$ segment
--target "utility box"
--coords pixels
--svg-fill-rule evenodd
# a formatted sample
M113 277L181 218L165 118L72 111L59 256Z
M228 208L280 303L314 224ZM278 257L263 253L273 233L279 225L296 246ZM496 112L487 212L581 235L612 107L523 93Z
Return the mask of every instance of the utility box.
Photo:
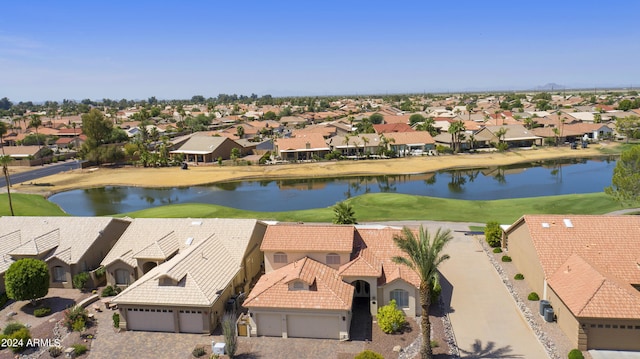
M544 320L547 322L553 322L554 320L554 312L553 308L549 307L550 308L546 308L544 314Z
M213 354L224 355L225 353L225 343L219 342L221 343L217 343L213 344L212 352Z
M544 316L546 307L547 308L550 308L551 306L549 301L545 300L540 300L539 305L539 312L541 316Z

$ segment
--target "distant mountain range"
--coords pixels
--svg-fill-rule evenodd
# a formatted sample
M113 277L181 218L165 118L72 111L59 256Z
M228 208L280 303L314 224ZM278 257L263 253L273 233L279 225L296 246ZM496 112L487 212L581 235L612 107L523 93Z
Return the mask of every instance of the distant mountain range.
M534 90L538 91L551 90L560 90L568 88L564 86L559 84L553 83L547 83L546 85L540 86L535 87Z

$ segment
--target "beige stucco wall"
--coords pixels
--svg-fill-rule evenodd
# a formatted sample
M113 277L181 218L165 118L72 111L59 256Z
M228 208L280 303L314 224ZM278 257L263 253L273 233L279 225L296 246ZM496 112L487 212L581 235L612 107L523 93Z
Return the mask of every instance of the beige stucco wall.
M99 267L101 262L109 251L110 251L131 222L114 219L110 222L108 226L103 229L101 234L97 237L81 257L76 262L77 265L73 269L74 273L72 275L85 271L90 271Z
M514 264L520 273L524 275L525 279L533 291L537 292L542 299L544 299L545 280L543 270L539 258L531 240L526 224L524 222L519 224L516 228L509 232L507 242L508 242L507 251L504 255L509 255L512 259Z
M370 309L370 313L373 317L377 314L378 308L378 299L379 297L377 283L377 277L357 277L345 276L342 280L353 285L356 281L360 280L368 283L370 290L369 295ZM354 297L359 295L354 292Z
M116 270L122 269L129 272L129 284L133 283L137 279L136 274L137 273L136 268L133 268L127 264L119 260L113 262L105 267L106 271L106 279L108 285L116 285L116 278L115 276Z
M57 258L55 257L46 262L49 269L50 277L50 288L72 288L72 275L70 266ZM54 282L54 274L53 267L59 266L65 269L65 280L62 282Z
M382 306L387 305L391 300L390 296L390 292L396 289L400 289L404 290L408 292L409 298L408 307L404 308L399 308L404 311L406 316L413 317L421 313L421 308L419 308L419 290L412 285L402 280L396 280L390 283L389 283L382 287L382 302L378 305Z
M350 259L351 252L285 252L287 255L287 263L274 263L274 254L279 252L266 251L268 252L264 252L265 264L265 271L266 273L285 266L290 263L294 262L303 258L308 257L318 262L326 264L326 254L333 253L340 255L340 264L334 265L327 265L335 269L337 269L343 264L347 263Z
M548 300L553 308L555 316L557 317L557 324L565 334L572 344L573 347L578 348L578 333L580 325L578 321L555 292L549 286L547 292L548 296Z

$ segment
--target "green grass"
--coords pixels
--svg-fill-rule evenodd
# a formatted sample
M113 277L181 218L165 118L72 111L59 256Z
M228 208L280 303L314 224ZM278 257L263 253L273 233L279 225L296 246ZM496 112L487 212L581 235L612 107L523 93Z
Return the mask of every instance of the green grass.
M485 223L492 220L507 224L512 223L524 214L602 214L621 209L622 206L604 193L597 193L514 199L486 201L470 201L387 193L378 193L359 196L348 200L354 208L358 222L401 220L435 220L461 222L474 222ZM216 205L198 204L180 204L153 208L124 214L131 217L175 218L192 217L255 218L259 219L298 222L331 222L333 218L332 207L286 212L260 212L240 210ZM483 226L471 230L484 230Z
M469 230L475 232L483 232L485 231L485 227L483 226L469 226Z
M504 224L512 223L524 214L603 214L624 208L605 193L580 194L529 198L483 201L470 201L388 193L376 193L359 196L348 200L355 210L356 217L359 222L400 220L431 220L485 223L492 220ZM252 218L293 222L331 222L333 218L333 211L331 207L295 211L277 212L261 212L241 210L217 205L201 204L178 204L157 207L118 215L122 216L158 218ZM16 216L62 216L66 215L58 206L37 195L12 194ZM7 195L0 195L0 215L9 215ZM476 231L483 231L484 227L478 226L469 229Z
M33 195L16 193L12 193L11 195L14 212L16 216L66 216L68 215L55 204L38 195ZM0 216L7 216L11 215L9 206L7 193L0 194Z

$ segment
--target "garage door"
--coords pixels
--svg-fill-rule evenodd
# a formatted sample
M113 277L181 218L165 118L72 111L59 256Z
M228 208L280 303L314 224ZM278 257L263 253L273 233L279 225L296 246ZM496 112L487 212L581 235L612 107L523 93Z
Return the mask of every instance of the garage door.
M174 332L174 325L173 310L167 309L127 308L127 326L129 330L151 331L168 332Z
M282 317L280 314L276 314L256 313L256 317L257 333L260 336L271 336L282 337Z
M339 334L340 317L336 316L323 316L301 315L289 315L287 318L287 329L289 337L315 338L340 339Z
M601 324L594 327L588 327L588 348L591 349L614 350L619 350L640 351L640 326L628 325L603 325Z
M180 332L187 333L203 333L203 318L202 311L198 310L179 310L179 316Z

